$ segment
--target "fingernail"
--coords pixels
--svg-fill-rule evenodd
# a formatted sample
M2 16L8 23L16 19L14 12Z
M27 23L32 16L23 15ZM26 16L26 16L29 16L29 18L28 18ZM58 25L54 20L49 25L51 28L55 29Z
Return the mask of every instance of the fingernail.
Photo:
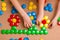
M51 25L47 28L52 28L52 23Z

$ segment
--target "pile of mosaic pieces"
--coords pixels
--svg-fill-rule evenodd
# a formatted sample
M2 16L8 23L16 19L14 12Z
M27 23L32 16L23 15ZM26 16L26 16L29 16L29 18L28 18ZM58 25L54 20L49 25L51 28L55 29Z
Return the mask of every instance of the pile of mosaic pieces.
M41 23L40 24L40 28L42 28L42 26L45 26L47 29L48 27L49 22L50 24L50 19L49 21L48 16L44 16L44 17Z
M44 8L45 11L52 12L53 11L52 4L50 3L48 3Z
M32 20L32 24L36 24L36 19L37 17L36 12L32 11L33 12L29 12L27 13L31 20Z
M27 37L21 38L23 37L19 38L10 38L10 40L29 40L29 38Z
M30 2L29 3L28 10L32 11L33 10L37 9L37 7L32 1Z
M30 35L37 34L35 35L41 34L39 35L46 34L44 35L48 34L48 32L46 28L48 28L48 23L49 25L50 19L49 21L47 16L45 16L42 21L42 24L40 24L40 28L42 29L38 30L36 25L34 23L31 28L26 29L22 30L18 30L17 31L16 26L11 26L11 29L9 30L7 29L6 31L5 29L1 30L1 33L4 34L25 34ZM10 22L11 22L11 21L10 20ZM14 20L14 22L15 22L15 21Z
M38 34L43 35L41 34L46 34L44 35L48 34L47 27L48 29L48 25L50 21L49 19L48 21L48 16L44 16L44 17L40 25L40 28L42 29L38 30L38 29L35 24L36 24L36 16L37 18L36 12L32 11L33 12L29 12L27 13L30 18L31 19L33 24L32 24L31 28L25 29L23 30L19 29L21 30L17 30L17 28L16 28L19 24L21 21L18 15L16 15L14 14L18 12L13 6L12 8L12 12L11 10L12 16L11 14L9 19L8 17L8 22L10 23L11 29L10 30L6 29L2 29L1 32L3 34L27 34L28 35L33 34L31 35L36 34L37 35ZM37 6L32 2L30 2L28 7L28 11L29 9L30 11L37 8ZM26 8L26 4L22 4L21 8L22 7L24 10Z
M48 32L44 26L42 27L40 31L37 29L35 25L30 28L22 30L18 30L17 31L16 26L12 26L10 30L7 29L6 31L5 29L1 30L2 35L3 34L25 34L29 35L33 34L31 35L36 34L37 35L38 34L42 35L43 34L48 34Z
M8 21L10 24L10 26L18 26L21 21L18 15L11 14L10 17L9 19L8 17Z
M1 7L2 5L2 7L0 11L0 16L3 15L3 14L6 10L7 9L6 6L6 2L4 0L0 0L2 1Z

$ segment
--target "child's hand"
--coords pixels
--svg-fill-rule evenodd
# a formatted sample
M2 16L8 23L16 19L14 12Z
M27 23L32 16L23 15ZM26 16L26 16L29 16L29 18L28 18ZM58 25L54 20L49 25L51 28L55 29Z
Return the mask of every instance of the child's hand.
M36 22L38 26L42 20L44 15L42 13L41 15L38 15Z
M49 25L48 29L49 28L51 28L56 26L57 24L57 17L53 19Z
M23 18L24 22L24 26L28 28L32 26L32 23L28 15L25 15Z
M59 1L57 10L57 14L56 15L50 24L49 23L49 28L51 28L53 26L53 27L57 24L57 19L60 15L60 1ZM50 25L52 25L51 27Z
M44 1L46 0L41 1L43 0L38 0L39 4L39 9L37 18L36 22L38 26L39 25L43 18L44 14Z

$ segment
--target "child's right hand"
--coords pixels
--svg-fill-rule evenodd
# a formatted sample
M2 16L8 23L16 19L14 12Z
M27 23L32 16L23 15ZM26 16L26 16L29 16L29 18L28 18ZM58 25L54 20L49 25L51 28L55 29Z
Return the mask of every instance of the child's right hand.
M28 28L32 26L32 23L28 15L26 15L23 17L24 25L24 26Z

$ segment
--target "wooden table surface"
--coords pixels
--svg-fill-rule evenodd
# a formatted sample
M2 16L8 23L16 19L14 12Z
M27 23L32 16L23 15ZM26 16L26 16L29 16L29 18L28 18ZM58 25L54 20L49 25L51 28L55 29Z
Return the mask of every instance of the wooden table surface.
M48 29L49 34L47 35L30 35L18 34L7 34L9 35L4 34L4 35L0 33L0 40L9 40L11 38L18 38L23 37L21 38L28 37L29 37L30 40L40 40L41 36L44 40L60 40L60 27L56 25L57 26L55 26L50 29ZM7 4L7 9L1 17L0 15L0 23L2 23L2 27L0 27L0 31L3 29L11 29L10 25L9 27L9 22L7 20L11 14L11 10L13 5L11 4L9 0L5 0L5 1ZM47 3L45 5L48 3L52 3L53 7L53 12L44 11L46 12L44 14L48 16L50 20L52 20L56 13L57 5L58 5L58 1L56 0L47 0ZM26 3L28 5L29 2L32 1L38 6L37 4L39 3L35 0L19 0L20 5L21 4ZM20 23L20 25L16 28L19 29L25 29L25 26L24 28L22 23ZM0 1L0 10L1 8L1 2L2 4L1 0ZM37 13L38 9L32 11L36 11ZM26 12L29 12L27 11L29 10L25 9Z

